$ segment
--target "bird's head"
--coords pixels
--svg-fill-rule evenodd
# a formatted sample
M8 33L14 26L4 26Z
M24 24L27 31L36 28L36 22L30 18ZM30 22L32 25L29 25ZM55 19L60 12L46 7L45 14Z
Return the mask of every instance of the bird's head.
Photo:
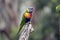
M31 18L32 16L33 8L27 8L25 14L23 15L27 18Z
M31 7L29 8L27 8L26 11L28 13L32 13L33 12L33 8Z

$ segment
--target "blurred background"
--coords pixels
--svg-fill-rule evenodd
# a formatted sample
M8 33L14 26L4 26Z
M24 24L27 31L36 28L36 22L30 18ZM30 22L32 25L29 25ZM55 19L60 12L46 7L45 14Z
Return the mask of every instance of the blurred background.
M34 32L31 33L29 37L29 40L60 40L59 35L59 31L58 33L59 29L59 22L60 24L59 20L58 15L56 11L56 6L60 4L60 0L0 0L0 40L11 40L11 38L14 38L19 28L19 25L21 21L23 13L25 12L26 8L31 7L35 8L34 9L32 20L31 23L32 21L32 25L34 28Z

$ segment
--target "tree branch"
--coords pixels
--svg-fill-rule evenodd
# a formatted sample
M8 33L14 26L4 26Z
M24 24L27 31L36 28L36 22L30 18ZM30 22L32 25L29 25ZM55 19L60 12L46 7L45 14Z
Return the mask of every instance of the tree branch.
M19 38L19 40L28 40L29 36L30 33L34 31L34 30L31 23L27 23L24 27L24 28Z

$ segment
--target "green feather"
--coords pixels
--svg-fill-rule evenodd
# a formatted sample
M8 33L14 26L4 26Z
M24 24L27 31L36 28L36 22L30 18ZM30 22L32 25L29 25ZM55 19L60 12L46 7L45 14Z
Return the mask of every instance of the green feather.
M18 34L26 23L26 17L25 19L24 14L20 25L20 26L19 30L17 34Z
M22 19L19 30L18 31L14 40L18 40L20 35L20 32L25 24L26 24L26 18L23 16L25 15L23 15Z
M19 30L17 34L19 34L19 33L23 27L26 23L26 19L24 15L26 13L26 11L23 15L22 19Z

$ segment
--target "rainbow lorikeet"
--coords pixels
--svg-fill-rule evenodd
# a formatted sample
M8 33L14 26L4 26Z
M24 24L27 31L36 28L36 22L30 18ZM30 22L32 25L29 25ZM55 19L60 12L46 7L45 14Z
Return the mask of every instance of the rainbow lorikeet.
M26 23L30 21L32 16L33 8L27 8L24 14L23 15L22 19L19 30L17 34L18 35L21 30Z

